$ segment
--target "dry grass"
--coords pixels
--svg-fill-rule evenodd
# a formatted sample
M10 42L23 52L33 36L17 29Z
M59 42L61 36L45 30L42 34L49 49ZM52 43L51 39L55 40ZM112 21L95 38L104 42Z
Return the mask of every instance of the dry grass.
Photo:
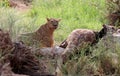
M114 26L115 26L119 27L120 25L120 14L119 16L120 12L120 1L118 0L106 0L107 4L106 2L107 6L107 11L108 13L107 14L109 23Z
M48 66L44 63L46 62L41 60L39 62L39 60L34 54L29 47L28 47L21 43L14 43L12 42L10 37L9 34L4 32L5 31L0 30L0 46L1 44L0 49L1 54L0 61L0 66L1 74L5 72L5 71L9 71L7 72L9 76L9 73L13 73L13 72L17 74L22 74L34 76L47 75L49 75L50 74L46 66ZM4 66L5 63L6 65L7 66L7 62L8 63L10 64L8 65L9 67L5 67Z
M55 36L56 44L60 42L65 39L70 32L74 29L79 28L87 28L96 30L99 29L100 25L104 23L103 9L101 15L101 9L106 6L104 6L104 0L88 0L86 4L85 0L69 0L71 1L65 0L61 0L59 3L59 0L55 1L56 0L49 0L45 1L41 0L36 0L35 5L30 12L24 14L20 12L10 8L1 7L0 10L0 28L7 30L10 32L10 36L14 42L20 32L21 33L32 32L40 26L38 25L44 23L45 18L48 17L60 17L62 18L61 25L57 31L56 30ZM87 56L84 55L84 51L85 49L80 50L81 52L82 53L73 54L73 55L70 60L69 60L64 64L61 65L63 66L59 66L59 70L61 71L63 76L65 75L70 76L87 75L85 76L96 75L102 76L109 75L120 75L120 56L119 47L118 43L112 43L114 42L107 40L108 44L107 45L103 43L105 41L100 41L97 45L89 49L92 51L92 54ZM14 71L19 71L23 69L24 68L29 71L23 71L31 74L31 70L39 70L37 69L39 68L35 66L39 64L43 66L38 69L40 69L45 70L45 66L44 61L46 61L45 63L47 63L47 67L51 73L55 72L56 66L55 68L56 60L54 59L50 61L52 62L48 61L51 59L47 59L43 57L43 63L42 61L42 57L39 57L39 58L41 62L40 63L37 57L32 54L31 53L29 48L22 44L17 43L13 45L16 46L16 50L12 51L10 56L8 55L11 59L10 59L12 67L14 67ZM98 7L91 6L89 3L90 1L94 4L100 6L100 8ZM0 70L6 60L5 61L0 61ZM2 54L0 60L4 59ZM74 7L72 9L71 6L73 3ZM6 45L7 44L5 44L5 47L10 47ZM16 65L19 63L18 67ZM2 36L0 36L0 40ZM7 61L9 61L8 57ZM59 58L57 61L59 62ZM0 43L2 46L3 44ZM4 40L5 39L1 40L4 41Z

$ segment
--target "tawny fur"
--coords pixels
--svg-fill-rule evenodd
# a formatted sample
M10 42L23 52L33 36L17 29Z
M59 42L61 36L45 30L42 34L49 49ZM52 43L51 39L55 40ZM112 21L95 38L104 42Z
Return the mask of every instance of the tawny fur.
M79 39L84 39L84 37L82 37L82 34L84 36L84 35L87 35L87 37L86 38L89 39L89 37L90 37L92 36L95 35L95 39L94 39L95 41L91 42L93 44L97 43L99 40L100 39L105 36L106 34L111 32L111 33L115 33L116 31L119 31L114 26L110 26L110 25L103 25L103 28L98 33L97 31L89 30L88 29L76 29L76 30L74 30L70 34L67 39L65 40L60 44L60 47L65 48L68 47L68 45L70 45L70 41L73 42L74 44L80 44L80 42ZM90 31L92 32L93 35L91 35ZM85 40L83 40L84 42L87 42ZM90 34L89 33L90 33ZM78 40L77 39L78 39ZM76 40L76 41L75 41ZM82 41L82 40L81 40Z
M53 19L55 18L48 19L47 17L47 23L43 24L38 30L32 33L22 34L20 38L19 39L19 40L28 45L31 46L36 45L34 46L45 47L52 47L54 43L54 39L53 36L54 32L57 28L59 24L60 19Z
M93 45L97 43L98 43L99 39L100 39L109 33L113 32L111 33L116 32L116 28L115 30L114 26L103 25L103 28L98 32L92 31L94 30L84 29L79 29L73 30L65 41L61 43L63 44L59 45L64 48L65 48L65 50L62 55L63 57L63 61L65 56L65 60L66 58L67 57L72 53L74 52L76 48L79 49L83 49L87 47L89 46L87 45Z
M73 31L72 31L70 35L68 37L66 41L68 44L66 48L66 51L64 53L67 51L67 52L71 52L71 50L77 47L84 47L84 43L86 45L93 43L95 40L95 35L94 31L86 29L77 29Z

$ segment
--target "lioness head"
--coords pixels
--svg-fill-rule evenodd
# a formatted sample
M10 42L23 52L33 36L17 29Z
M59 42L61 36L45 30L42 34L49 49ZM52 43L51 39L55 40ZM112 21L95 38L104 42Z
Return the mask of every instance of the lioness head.
M109 33L114 33L118 30L113 26L104 24L103 26L104 32Z
M49 18L51 19L47 18L47 23L51 29L57 29L59 22L61 19L59 19Z

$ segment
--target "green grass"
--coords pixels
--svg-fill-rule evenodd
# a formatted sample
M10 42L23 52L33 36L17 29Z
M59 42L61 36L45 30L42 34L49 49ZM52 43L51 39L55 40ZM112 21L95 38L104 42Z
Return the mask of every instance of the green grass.
M10 31L12 38L15 42L15 40L19 34L28 32L32 32L36 30L43 24L46 22L46 18L58 18L62 19L60 23L59 27L55 32L54 34L55 44L56 45L60 44L64 39L66 39L69 34L75 29L81 28L95 30L100 30L103 24L107 23L106 18L105 20L106 10L105 0L34 0L32 7L29 11L25 12L19 11L12 8L10 8L7 6L8 4L1 4L0 5L0 28ZM114 58L114 54L117 57L116 54L119 56L120 56L119 46L115 46L117 47L115 48L112 42L110 46L113 46L108 49L109 48L105 47L104 43L102 43L102 42L97 45L98 48L89 48L93 51L92 56L87 56L89 57L82 55L75 55L75 57L73 57L73 60L69 60L65 65L62 65L62 73L71 76L75 76L84 74L87 76L88 72L92 72L95 74L97 74L101 69L101 65L103 64L100 64L103 59L103 63L105 59L106 64L107 63L109 63L118 68L118 73L120 73L120 69L119 68L120 64L119 60L117 64L111 63L113 62L106 62L107 59L110 61L117 59L117 58ZM113 53L113 49L115 50ZM77 57L77 61L75 60ZM111 68L110 66L108 69ZM110 54L110 58L109 56Z
M20 13L20 12L10 8L4 8L2 5L0 11L1 11L0 16L1 14L0 23L0 27L3 26L5 27L5 29L10 27L13 26L14 28L12 29L16 31L16 34L13 36L15 37L20 33L22 33L34 31L40 27L40 25L44 24L46 22L46 18L58 18L62 19L60 23L59 27L55 32L54 34L55 38L54 38L56 43L54 44L58 44L60 43L69 35L71 31L78 28L82 28L95 30L99 30L104 23L106 22L105 19L104 15L105 7L105 0L35 0L33 3L32 10L31 8L29 12ZM16 20L12 22L11 20ZM10 23L14 23L11 25L10 24ZM3 22L4 20L4 24ZM7 21L7 25L6 23ZM2 19L3 18L5 19Z
M103 0L36 0L36 2L34 2L34 5L30 13L29 14L30 17L35 17L37 15L38 17L37 22L38 24L42 24L43 20L45 21L46 16L47 17L59 18L63 19L61 20L59 28L56 30L55 35L55 39L56 43L58 43L64 40L69 34L72 30L79 28L91 29L95 30L99 30L101 27L101 25L105 23L104 15L103 11L104 13L105 1ZM39 25L38 26L39 28Z

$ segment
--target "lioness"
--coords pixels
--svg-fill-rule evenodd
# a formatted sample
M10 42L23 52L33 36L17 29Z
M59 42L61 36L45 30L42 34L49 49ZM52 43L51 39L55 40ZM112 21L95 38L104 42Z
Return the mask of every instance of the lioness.
M60 19L56 19L52 18L48 19L50 18L47 18L47 23L43 24L38 30L32 33L23 34L18 38L20 42L21 41L29 46L33 46L33 44L36 48L36 46L39 47L52 47L54 42L53 35L53 34L55 30L55 28L56 30L59 24Z
M115 33L116 32L116 28L113 26L107 25L105 23L100 31L95 31L88 29L76 29L71 32L66 40L63 41L60 45L60 47L65 48L65 50L62 54L63 58L63 61L67 61L64 59L74 52L76 52L76 48L80 50L82 49L82 50L90 46L88 46L88 45L92 46L98 43L100 39L101 39L105 36L110 34L111 33ZM85 53L88 53L89 49L88 51Z

